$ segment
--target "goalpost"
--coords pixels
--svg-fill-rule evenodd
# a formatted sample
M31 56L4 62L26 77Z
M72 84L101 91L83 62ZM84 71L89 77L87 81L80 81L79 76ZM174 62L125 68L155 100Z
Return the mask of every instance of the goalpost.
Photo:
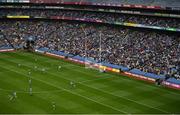
M88 57L88 51L87 42L88 36L87 38L87 33L83 27L81 27L83 31L85 36L84 39L84 57L85 69L95 69L99 71L100 72L104 72L105 71L102 67L102 32L99 32L99 38L98 36L99 40L99 45L98 52L99 50L98 55L98 60L93 59L92 57Z

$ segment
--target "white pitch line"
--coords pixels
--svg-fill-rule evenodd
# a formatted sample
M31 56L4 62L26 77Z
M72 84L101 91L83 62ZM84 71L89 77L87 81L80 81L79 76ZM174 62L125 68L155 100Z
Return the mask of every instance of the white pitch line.
M62 67L77 67L75 66L70 64L68 65L62 65Z
M58 90L46 91L41 91L31 92L34 93L40 94L45 93L59 93L65 91L61 89L62 90Z
M59 87L55 85L54 85L42 80L34 78L31 78L37 81L40 81L48 85L53 86L57 88L65 91L78 96L83 98L87 100L89 100L104 106L112 109L118 111L122 113L127 113L127 112L120 110L119 109L109 105L96 101L88 97L81 95L77 93L75 93L71 91L61 87ZM23 74L12 69L8 71L14 71L12 72L19 73L21 75L28 76L25 74Z

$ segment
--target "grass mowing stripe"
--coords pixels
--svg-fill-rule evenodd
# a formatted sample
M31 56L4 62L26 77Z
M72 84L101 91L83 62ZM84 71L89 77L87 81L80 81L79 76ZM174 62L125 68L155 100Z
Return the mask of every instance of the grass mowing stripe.
M52 91L32 91L33 94L38 94L51 93L63 92L63 90L54 90ZM15 90L11 90L5 89L0 88L0 91L9 92L13 92ZM20 91L16 90L17 93L26 93L24 94L28 93L29 95L29 91Z
M113 77L102 77L102 78L96 78L91 80L80 81L78 83L87 83L88 82L100 81L100 80L108 79ZM114 76L113 76L114 77Z
M20 111L15 109L11 106L7 105L7 102L1 102L0 106L1 110L0 108L0 114L7 114L7 110L9 114L20 113ZM2 108L8 108L8 110L4 109ZM5 100L5 99L4 98L4 100Z
M91 101L95 102L96 103L104 106L112 109L121 113L128 113L123 111L122 111L112 106L108 105L105 104L91 99L91 98L86 97L77 93L76 93L64 88L51 84L45 81L39 80L41 79L33 78L32 79L39 81L48 85L53 86L59 89L61 89L70 93L74 95L76 95L83 98L88 100ZM11 71L22 75L26 76L28 75L24 74L18 72L14 70L9 70Z

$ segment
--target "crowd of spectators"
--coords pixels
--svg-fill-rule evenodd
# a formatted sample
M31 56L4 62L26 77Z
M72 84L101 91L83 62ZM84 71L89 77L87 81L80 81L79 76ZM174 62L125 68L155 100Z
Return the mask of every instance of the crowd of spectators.
M108 3L115 4L125 4L140 5L155 6L162 6L166 7L164 6L168 7L166 6L171 7L179 7L180 1L178 0L83 0L83 2L90 2L99 3L103 3L110 4ZM79 1L77 0L63 0L66 1Z
M23 47L26 43L26 41L22 38L25 36L22 36L20 37L17 32L17 29L13 28L14 27L16 26L14 25L10 26L13 27L11 28L6 29L5 25L1 25L0 30L0 48L18 48Z
M31 36L35 41L35 49L47 47L51 50L62 51L71 54L75 55L79 55L83 57L90 57L99 62L105 62L125 66L130 68L134 68L134 67L143 71L163 75L176 73L179 77L180 61L180 37L176 35L172 34L168 34L149 31L144 31L113 27L105 26L98 26L94 25L84 24L56 21L0 21L0 28L6 36L11 42L15 46L22 47L26 43L25 41ZM101 54L101 60L99 59ZM2 39L0 43L2 43Z
M164 18L148 16L136 15L125 14L115 13L110 13L96 12L78 11L57 10L49 10L31 9L32 10L26 9L4 9L0 10L0 16L13 15L26 15L40 17L60 16L61 16L73 18L81 18L89 20L101 20L105 22L113 23L114 22L118 22L123 23L121 22L130 23L134 23L146 25L151 26L167 27L178 28L180 29L180 21L179 19L171 18Z
M5 47L3 46L8 45L7 41L6 41L2 38L0 36L0 48Z

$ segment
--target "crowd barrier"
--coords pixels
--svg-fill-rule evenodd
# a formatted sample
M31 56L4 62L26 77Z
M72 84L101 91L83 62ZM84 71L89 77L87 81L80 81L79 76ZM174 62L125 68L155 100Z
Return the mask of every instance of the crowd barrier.
M0 52L3 52L14 51L14 50L11 46L7 45L1 45L0 48Z
M155 83L156 79L165 78L165 76L162 76L150 73L143 72L137 69L133 69L129 71L126 71L130 69L128 68L123 66L110 64L106 63L100 63L102 64L94 63L93 66L97 68L103 69L103 70L112 72L116 73L121 74L121 73L130 77L146 81L150 82ZM53 56L60 58L64 58L63 59L68 55L70 54L57 53L57 52L61 52L62 51L58 51L55 53L51 53L54 51L49 51L49 49L47 48L42 48L35 51L40 52L46 55ZM170 88L179 89L180 91L180 80L176 80L176 79L171 78L166 81L163 81L162 85L163 85ZM67 59L67 60L82 64L91 64L88 62L86 62L84 58L79 56L73 56L75 57L71 57ZM120 71L122 70L123 72ZM62 54L64 55L61 55Z

